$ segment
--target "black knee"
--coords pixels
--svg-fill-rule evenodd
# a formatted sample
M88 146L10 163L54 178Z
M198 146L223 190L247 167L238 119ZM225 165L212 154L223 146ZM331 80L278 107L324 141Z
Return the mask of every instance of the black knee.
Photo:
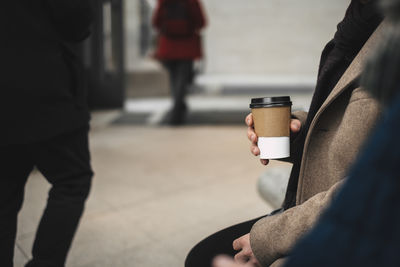
M87 198L90 192L93 174L92 170L83 172L62 180L54 183L52 188L49 194L49 198L67 200L71 201L84 202Z

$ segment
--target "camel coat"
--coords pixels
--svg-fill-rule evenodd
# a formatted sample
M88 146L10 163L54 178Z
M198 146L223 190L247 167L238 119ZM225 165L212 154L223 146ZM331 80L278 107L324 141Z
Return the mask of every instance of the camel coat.
M250 239L252 250L262 266L281 266L290 250L299 238L311 228L323 210L327 206L345 178L348 167L354 161L361 146L376 122L380 109L377 101L361 88L352 89L352 83L359 77L366 59L379 40L385 27L382 23L369 39L348 68L316 114L310 126L305 142L298 183L296 206L281 213L261 219L253 227L250 233ZM308 113L298 112L294 114L304 124Z

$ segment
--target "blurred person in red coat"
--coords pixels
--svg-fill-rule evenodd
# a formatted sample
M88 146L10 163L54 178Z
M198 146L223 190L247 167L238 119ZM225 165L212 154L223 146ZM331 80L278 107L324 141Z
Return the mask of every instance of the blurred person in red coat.
M206 25L206 21L200 0L158 0L157 6L153 18L153 24L159 33L157 51L156 49L155 57L160 60L169 73L170 87L174 102L173 107L170 113L170 119L169 123L172 125L180 125L184 123L187 107L185 100L185 96L189 86L193 79L194 71L194 61L202 58L203 56L200 32Z

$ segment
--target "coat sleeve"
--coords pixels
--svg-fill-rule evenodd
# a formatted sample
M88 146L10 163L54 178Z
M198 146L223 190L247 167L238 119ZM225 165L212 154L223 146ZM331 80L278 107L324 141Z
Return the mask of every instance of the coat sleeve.
M50 19L59 35L62 39L68 42L79 42L85 39L89 35L90 31L89 29L93 20L94 16L94 12L93 3L91 0L43 0L43 4L44 8L48 15L49 20Z
M328 206L334 196L341 186L344 180L338 182L327 191L319 193L302 204L289 209L282 213L271 216L267 216L255 223L250 232L250 240L252 249L255 256L262 266L268 266L272 264L277 260L288 255L290 250L299 239L302 236L311 229L324 209Z

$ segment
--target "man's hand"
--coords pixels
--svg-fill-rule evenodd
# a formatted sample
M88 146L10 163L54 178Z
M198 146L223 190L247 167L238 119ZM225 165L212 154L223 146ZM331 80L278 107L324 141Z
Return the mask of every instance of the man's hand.
M251 141L250 149L252 154L256 156L260 155L260 151L257 145L258 138L254 130L254 122L253 117L251 112L246 118L245 121L248 127L247 134L248 139ZM300 131L301 127L301 123L300 121L296 119L291 119L290 129L292 133L296 133ZM260 160L263 165L267 165L269 161L266 159L260 159Z
M254 255L250 245L250 233L247 234L233 241L233 249L239 251L241 251L240 252L236 254L234 258L236 262L241 263L250 263L254 265L255 266L260 266L259 262L257 260Z
M235 262L232 258L225 256L217 256L213 261L212 267L256 267L258 266L254 265L251 263L250 262L245 264Z

